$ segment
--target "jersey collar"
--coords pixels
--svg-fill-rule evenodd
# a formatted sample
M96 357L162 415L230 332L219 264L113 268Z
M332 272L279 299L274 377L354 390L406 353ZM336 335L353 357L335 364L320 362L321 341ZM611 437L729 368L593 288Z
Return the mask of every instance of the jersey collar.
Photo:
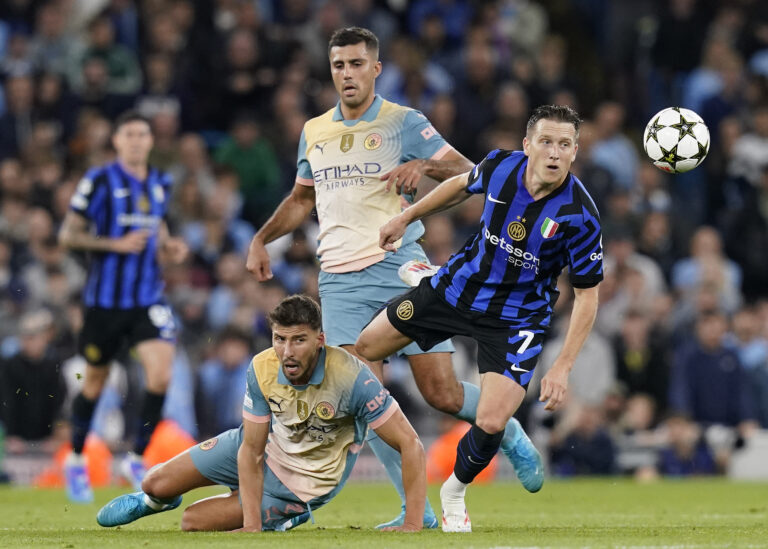
M343 121L347 125L353 125L359 121L371 122L375 120L383 104L383 100L380 95L376 94L372 103L359 119L353 120L345 120L342 114L340 106L340 100L337 104L332 119L334 121Z
M306 389L310 385L320 385L324 379L325 369L326 350L323 346L319 355L317 363L308 383L305 385L292 385L290 381L286 378L281 366L278 370L278 382L283 385L291 386L295 389L302 390Z

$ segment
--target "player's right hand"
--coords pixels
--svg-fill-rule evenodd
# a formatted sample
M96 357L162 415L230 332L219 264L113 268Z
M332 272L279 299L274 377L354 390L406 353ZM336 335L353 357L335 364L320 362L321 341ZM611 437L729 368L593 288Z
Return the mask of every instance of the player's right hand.
M380 228L380 233L379 246L386 251L395 252L396 250L395 244L404 234L408 224L403 215L401 214L393 218Z
M259 282L267 281L273 277L270 266L270 260L269 255L262 241L254 237L250 245L246 263L247 270L253 274Z
M149 230L143 229L131 231L121 237L114 239L112 246L112 251L122 254L137 254L143 251L151 234Z

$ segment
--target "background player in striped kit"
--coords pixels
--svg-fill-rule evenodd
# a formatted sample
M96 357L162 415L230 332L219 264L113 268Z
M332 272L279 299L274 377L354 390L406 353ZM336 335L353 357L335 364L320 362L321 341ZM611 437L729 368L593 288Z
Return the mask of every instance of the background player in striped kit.
M140 415L139 432L133 448L121 465L121 471L134 486L139 486L145 472L141 457L159 420L170 376L174 352L175 328L171 309L164 303L160 261L182 262L188 253L184 240L170 236L164 218L168 205L170 181L166 175L148 165L148 157L153 145L153 136L149 121L134 111L127 111L116 120L112 139L117 155L116 161L105 166L91 169L79 183L59 233L60 244L68 248L90 252L88 278L84 291L85 319L78 346L87 363L82 389L73 402L72 423L72 452L66 461L65 472L68 495L73 501L88 502L93 498L82 454L84 443L96 405L109 373L109 363L124 341L133 346L144 368L146 389Z
M557 278L567 265L575 296L571 319L562 350L547 374L542 378L540 398L549 410L555 410L564 399L570 369L594 323L598 301L597 286L602 279L602 243L598 211L582 183L568 171L576 156L580 120L575 110L553 105L536 108L528 123L522 151L494 150L468 173L450 178L380 229L380 246L390 251L411 222L466 200L472 193L484 193L485 201L480 230L431 278L424 278L417 287L394 300L362 332L355 349L368 360L378 360L414 341L427 351L436 342L458 334L471 336L478 341L478 361L482 382L476 422L459 443L454 471L441 489L444 531L456 532L472 531L464 500L466 486L486 467L501 445L504 427L521 403L538 358L557 297Z
M378 58L378 40L372 32L356 27L337 30L331 38L328 51L333 80L340 99L335 108L305 123L299 146L296 183L293 191L252 239L246 267L262 282L272 277L265 244L297 228L316 206L320 228L318 253L321 263L319 282L324 327L329 343L352 352L360 331L386 302L408 289L396 274L400 266L413 258L428 261L417 240L425 230L419 221L409 226L394 253L385 253L378 247L378 228L410 202L421 178L426 175L440 181L470 169L472 164L444 140L420 112L384 100L375 93L375 79L383 70ZM415 345L404 348L418 386L429 405L473 423L480 391L476 385L457 382L450 359L451 342L441 340L426 353ZM503 448L528 491L538 491L543 480L540 456L513 418ZM404 505L398 517L378 527L402 525L406 513L399 454L370 431L367 442L384 466ZM437 519L427 501L424 527L437 527ZM367 364L382 379L382 358Z

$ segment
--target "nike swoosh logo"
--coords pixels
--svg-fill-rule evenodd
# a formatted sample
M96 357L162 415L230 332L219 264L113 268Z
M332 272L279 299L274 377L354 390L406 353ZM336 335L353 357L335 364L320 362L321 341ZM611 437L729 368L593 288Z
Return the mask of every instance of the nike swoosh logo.
M488 200L494 203L502 204L506 204L506 202L495 199L492 195L488 194Z
M477 465L481 465L484 463L476 461L471 457L473 456L467 455L467 459L472 463Z
M113 194L115 198L124 198L129 196L130 194L130 190L128 189L116 189Z
M515 365L508 366L510 371L521 372L527 373L531 370L524 369L519 367Z

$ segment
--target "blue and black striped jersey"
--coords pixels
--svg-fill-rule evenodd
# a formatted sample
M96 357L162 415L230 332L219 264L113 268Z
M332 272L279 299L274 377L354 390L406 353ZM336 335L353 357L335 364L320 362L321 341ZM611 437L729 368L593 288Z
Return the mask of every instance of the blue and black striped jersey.
M147 306L161 302L164 284L157 259L158 233L167 211L170 179L160 171L151 167L146 181L140 181L125 171L117 161L105 166L91 169L79 183L70 203L70 209L90 221L96 235L117 238L133 230L144 229L149 231L151 235L144 250L136 254L120 254L108 252L91 252L88 277L84 291L85 306L124 309Z
M557 279L564 267L568 266L570 280L574 287L585 288L597 285L602 279L602 243L599 216L593 201L581 182L571 173L560 187L541 199L533 200L523 182L528 159L521 151L494 150L470 172L467 192L486 194L480 229L431 279L431 284L447 302L461 310L479 311L500 319L548 325L553 307L558 297Z

